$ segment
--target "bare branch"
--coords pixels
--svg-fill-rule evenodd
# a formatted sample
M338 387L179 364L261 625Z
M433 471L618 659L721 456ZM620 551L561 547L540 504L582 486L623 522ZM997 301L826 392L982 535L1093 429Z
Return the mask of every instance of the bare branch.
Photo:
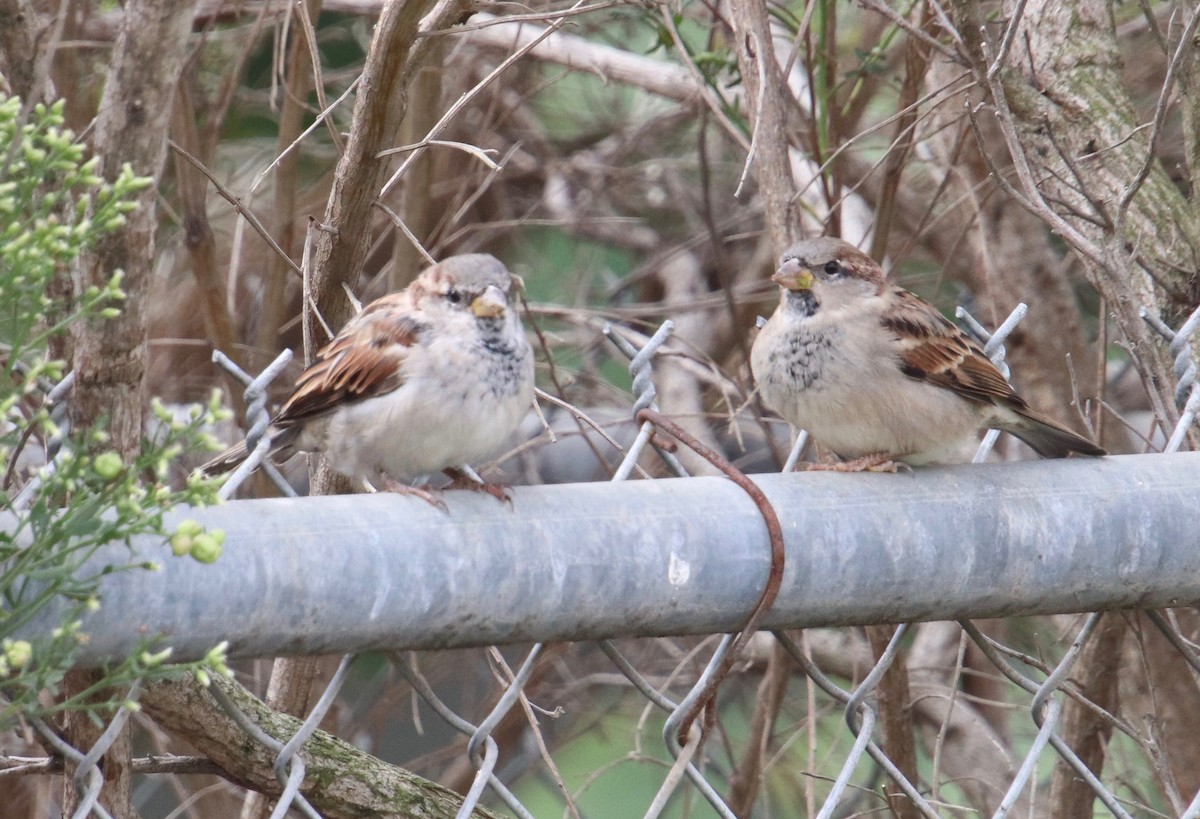
M908 34L936 50L949 60L962 64L965 60L962 56L932 36L921 27L913 23L899 13L889 4L884 0L860 0L861 6L884 16ZM951 26L950 31L956 30Z
M239 198L226 188L200 160L171 140L167 140L170 149L178 154L202 172L213 185L217 193L232 205L235 209L255 231L281 258L286 260L290 268L297 273L301 272L300 266L293 260L275 240L258 218Z
M1153 124L1143 164L1122 193L1118 205L1115 220L1118 232L1125 222L1130 204L1149 176L1151 171L1158 159L1158 147L1175 83L1176 76L1186 55L1196 47L1193 39L1200 20L1200 6L1196 6L1182 34L1177 47L1168 65L1166 75L1162 83L1153 118Z
M471 33L461 36L465 42L492 50L502 51L507 54L527 54L533 58L598 76L607 83L611 81L633 86L682 103L694 103L701 87L690 70L661 59L647 57L592 41L580 36L557 30L569 15L594 11L595 7L577 4L570 9L550 15L537 15L550 18L552 36L547 36L548 28L530 25L521 18L499 17L482 11L473 16L474 23L461 29Z
M995 81L1005 66L1013 42L1022 20L1026 6L1027 0L1018 0L1016 8L1012 13L1007 25L999 48L992 63L988 68L986 74L987 81L991 83Z
M794 211L795 191L786 135L788 102L784 94L786 83L780 73L774 49L770 20L764 0L743 0L732 4L732 20L734 29L736 53L748 104L758 115L750 124L756 134L754 172L763 202L767 231L770 237L773 255L781 254L799 235L800 223Z
M485 77L450 106L421 142L415 144L399 167L383 185L378 194L381 197L387 194L405 172L422 153L426 146L433 144L448 125L467 105L476 96L498 78L510 67L546 39L565 23L566 17L561 17L511 54ZM381 151L376 154L377 158L385 155L385 151ZM585 1L579 0L577 7Z

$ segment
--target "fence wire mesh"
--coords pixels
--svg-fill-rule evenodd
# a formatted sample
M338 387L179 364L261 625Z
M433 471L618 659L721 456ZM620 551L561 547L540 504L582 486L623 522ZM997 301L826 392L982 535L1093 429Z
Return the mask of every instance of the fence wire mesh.
M1145 663L1147 630L1160 632L1187 670L1179 713L1200 713L1200 654L1194 610L1056 617L1051 639L992 622L925 623L841 630L816 630L687 640L671 639L569 646L533 644L513 670L500 650L484 649L491 684L467 697L461 690L464 675L440 669L432 682L416 653L342 657L298 729L286 735L270 732L216 686L212 692L249 742L270 750L279 795L272 797L269 816L324 816L305 795L317 786L309 776L307 743L322 726L345 724L344 690L351 682L362 693L365 679L399 678L451 730L468 738L455 749L472 774L448 777L468 784L455 815L476 816L484 805L519 817L607 815L860 817L888 811L897 816L1044 816L1048 788L1085 787L1098 815L1200 817L1200 791L1179 788L1187 779L1162 756L1162 726L1149 719L1141 727L1117 715L1086 680L1071 676L1083 656L1115 639L1105 623L1117 622L1134 635ZM645 703L641 714L627 725L634 735L633 747L608 765L655 772L653 793L639 809L581 808L588 790L611 771L604 765L570 785L553 757L569 753L567 742L551 747L542 719L562 713L537 707L535 700L562 697L566 711L604 696L627 707L631 691ZM668 321L639 348L614 327L604 333L630 361L637 432L612 477L627 480L649 447L671 475L687 476L683 465L643 410L656 410L652 363L672 335ZM99 800L104 773L99 761L137 707L140 685L135 684L93 747L74 749L48 721L34 720L29 727L60 755L74 762L78 803L72 817L111 816ZM265 456L269 449L266 390L288 362L287 353L253 378L218 353L216 361L245 384L251 459L231 477L221 494L230 497L255 467L263 467L284 493L293 490ZM1181 418L1167 439L1166 451L1177 450L1196 417L1200 395L1188 339L1200 324L1200 309L1177 332L1146 316L1169 345L1181 383L1176 395ZM991 335L964 310L959 315L1007 377L1003 342L1025 313L1023 304ZM18 756L4 751L0 779L52 770L54 760ZM661 711L661 756L642 746L652 710ZM184 799L169 815L216 816ZM1079 744L1079 725L1090 720L1102 741ZM799 434L784 470L792 470L808 440ZM974 460L986 459L996 435L989 433ZM841 733L827 717L838 709L846 725ZM413 721L417 733L426 729L414 698ZM554 676L570 682L557 690L546 681ZM362 664L375 669L367 678L353 673ZM56 400L70 387L68 380L53 392ZM442 755L443 769L456 767Z

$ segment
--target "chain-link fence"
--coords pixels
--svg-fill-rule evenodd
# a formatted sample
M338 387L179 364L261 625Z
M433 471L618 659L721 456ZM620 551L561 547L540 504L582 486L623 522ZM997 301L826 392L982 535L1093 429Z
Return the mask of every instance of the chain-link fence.
M1052 806L1083 805L1098 815L1200 817L1200 793L1186 759L1171 759L1167 713L1200 713L1198 621L1189 605L1200 598L1200 461L1178 450L1200 404L1188 339L1200 321L1200 310L1176 333L1156 324L1175 356L1181 417L1162 454L926 470L895 475L775 475L749 480L656 412L651 363L672 332L667 322L639 349L613 327L605 333L631 361L638 432L613 477L614 484L519 488L510 509L476 493L454 493L445 512L420 501L384 495L238 502L187 513L228 532L227 554L214 566L171 561L155 579L116 574L104 587L104 607L85 625L84 659L103 662L159 631L184 659L228 639L233 657L345 652L304 721L283 731L217 683L210 692L241 733L242 753L268 755L276 782L254 786L271 794L271 815L475 815L481 805L517 816L861 816L1045 816ZM362 774L332 766L318 727L328 726L363 651L371 662L411 686L415 721L426 707L467 740L453 747L473 772L451 807L396 807L376 793L333 799L329 771L348 781ZM549 742L533 702L547 695L549 677L572 681L552 694L563 710L586 713L604 696L643 705L626 761L653 772L656 788L636 811L582 805L595 776L619 777L626 767L568 783L555 760L567 745ZM93 748L74 749L45 721L30 728L77 767L78 817L109 815L98 799L104 775L98 761L131 713L141 693L137 684ZM486 656L492 682L466 698L461 674L429 679L415 650L527 643L517 663L493 648ZM1179 698L1137 725L1105 700L1104 657L1114 664L1123 652L1139 654L1150 702ZM251 459L225 484L227 497L255 467L263 467L285 493L291 487L267 462L265 389L287 361L283 357L257 378L246 377ZM730 477L625 482L648 448L656 450L667 475L686 476L674 448L691 444ZM1048 613L1046 638L980 618ZM968 316L962 316L1003 368L1003 338L1021 318L1022 307L991 338ZM53 759L3 757L4 777L51 771ZM198 757L191 764L245 786L256 780L232 760L204 767ZM648 725L660 725L662 757L641 746ZM621 638L710 634L722 637L617 643ZM173 770L166 762L142 758L140 771ZM806 444L801 434L785 468L789 472ZM996 436L988 435L976 460L984 460ZM1152 668L1167 663L1171 687ZM1169 659L1150 645L1165 638ZM55 624L52 610L32 630ZM170 816L188 815L183 797Z

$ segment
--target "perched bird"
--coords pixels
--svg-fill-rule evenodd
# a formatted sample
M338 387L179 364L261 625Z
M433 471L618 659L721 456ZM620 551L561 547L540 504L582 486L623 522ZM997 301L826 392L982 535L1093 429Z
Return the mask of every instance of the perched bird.
M1043 457L1064 457L1072 453L1100 456L1105 450L1030 408L976 344L929 303L909 291L889 283L878 263L848 243L829 236L800 241L785 253L772 280L782 286L781 302L752 345L751 367L765 404L797 427L808 430L816 440L849 462L832 468L851 472L863 469L895 471L895 460L911 465L969 460L981 430L995 427L1017 436Z
M335 471L378 487L420 496L441 505L427 490L399 484L446 470L457 488L480 488L506 500L503 488L469 481L458 467L494 453L514 431L532 404L535 362L514 302L521 283L500 261L487 253L453 256L424 270L408 288L368 303L318 354L315 363L301 374L292 393L273 420L270 429L272 455L280 462L298 451L321 453ZM211 475L232 469L248 457L244 442L201 467Z

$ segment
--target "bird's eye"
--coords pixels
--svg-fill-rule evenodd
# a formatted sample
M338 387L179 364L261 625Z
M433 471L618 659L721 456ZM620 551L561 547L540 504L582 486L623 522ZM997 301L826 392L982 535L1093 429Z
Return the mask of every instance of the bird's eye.
M452 304L459 304L462 300L462 295L456 288L450 288L446 293L447 300Z
M840 264L836 261L829 261L824 266L824 271L826 275L831 277L836 276L840 273Z

